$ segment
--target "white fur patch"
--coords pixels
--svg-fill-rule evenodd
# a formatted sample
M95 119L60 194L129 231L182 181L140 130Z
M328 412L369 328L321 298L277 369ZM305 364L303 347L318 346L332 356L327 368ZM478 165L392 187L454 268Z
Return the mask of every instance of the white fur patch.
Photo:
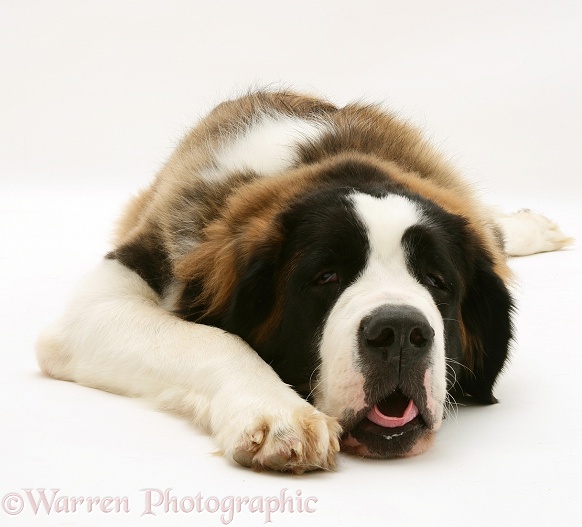
M204 171L203 176L209 179L219 179L230 173L243 170L251 170L261 175L266 176L276 175L293 166L297 161L297 150L299 145L307 144L316 140L328 129L330 125L320 120L305 119L279 114L262 114L239 134L230 139L226 140L222 147L215 153L215 168Z
M363 393L363 377L360 372L357 339L358 328L363 318L382 305L406 305L415 307L423 313L436 333L431 353L432 385L430 392L434 400L428 403L441 411L446 391L444 329L442 318L430 294L410 273L406 264L406 256L401 240L408 228L423 221L421 212L412 201L405 197L393 195L377 198L364 194L355 193L352 198L356 211L366 227L370 248L367 266L355 282L343 292L330 314L324 328L321 345L321 381L318 392L318 407L327 414L337 416L350 409L357 411L363 408L363 400L360 408L354 408L353 401L363 399L354 395Z

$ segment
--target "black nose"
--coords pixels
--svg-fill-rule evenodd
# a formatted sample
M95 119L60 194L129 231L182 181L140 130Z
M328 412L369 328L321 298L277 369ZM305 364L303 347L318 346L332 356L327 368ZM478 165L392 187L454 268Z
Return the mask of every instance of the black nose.
M406 356L408 361L419 359L430 349L434 336L434 331L423 314L417 309L411 306L391 306L387 305L379 308L363 319L360 325L360 348L362 355L388 362L394 359L400 360L401 355Z

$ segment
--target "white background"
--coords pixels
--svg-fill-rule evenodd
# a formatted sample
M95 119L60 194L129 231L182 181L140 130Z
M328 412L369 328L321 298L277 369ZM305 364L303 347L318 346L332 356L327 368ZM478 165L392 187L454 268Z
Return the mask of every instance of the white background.
M381 101L419 125L452 158L484 198L509 210L532 207L556 219L569 235L582 239L582 2L490 0L486 2L305 1L28 1L4 0L0 5L0 274L1 278L0 387L0 500L25 488L57 488L62 496L128 496L132 512L106 515L100 511L34 515L28 502L20 514L9 516L0 504L0 525L221 525L219 514L163 512L144 516L144 488L174 489L174 496L273 496L283 489L318 498L316 514L284 513L273 516L274 525L466 525L581 525L580 494L582 483L582 429L580 325L582 259L576 246L566 251L513 260L518 277L515 293L520 307L511 364L497 385L498 406L459 408L457 420L447 420L432 451L417 458L393 461L369 461L341 455L338 471L295 477L252 473L212 454L213 442L180 418L153 411L136 401L40 376L34 359L33 344L39 330L58 315L76 282L106 253L113 222L129 195L147 184L185 130L216 103L254 86L283 85L324 95L339 104L355 99ZM263 525L265 515L239 513L231 525Z

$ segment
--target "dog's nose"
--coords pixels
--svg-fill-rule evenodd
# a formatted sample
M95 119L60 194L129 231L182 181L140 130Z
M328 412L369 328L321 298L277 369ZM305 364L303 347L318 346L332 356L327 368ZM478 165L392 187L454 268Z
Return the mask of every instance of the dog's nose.
M430 349L435 333L425 316L416 308L411 306L395 306L387 305L379 308L363 319L360 325L360 345L361 353L387 362L397 358L400 359L401 354L411 356L410 359L420 358Z

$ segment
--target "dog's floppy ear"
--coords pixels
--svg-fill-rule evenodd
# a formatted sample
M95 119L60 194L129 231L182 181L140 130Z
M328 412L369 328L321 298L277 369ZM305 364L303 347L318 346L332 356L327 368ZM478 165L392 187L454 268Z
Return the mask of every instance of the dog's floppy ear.
M250 343L263 339L267 330L265 325L273 314L273 310L276 304L276 296L277 292L276 275L277 247L265 244L256 248L254 252L244 267L239 270L239 280L233 291L227 308L219 324L225 330L240 336Z
M175 265L176 274L186 285L179 303L179 312L186 319L215 326L240 336L249 343L264 336L271 321L277 293L275 272L281 240L278 225L271 221L245 223L244 228L218 223L207 230L209 237Z
M508 357L508 349L512 335L511 317L513 309L513 302L505 283L495 271L491 261L481 249L472 266L473 275L466 287L465 293L461 306L461 335L463 342L465 367L461 373L460 385L463 391L481 402L491 404L497 401L492 392L494 384Z

